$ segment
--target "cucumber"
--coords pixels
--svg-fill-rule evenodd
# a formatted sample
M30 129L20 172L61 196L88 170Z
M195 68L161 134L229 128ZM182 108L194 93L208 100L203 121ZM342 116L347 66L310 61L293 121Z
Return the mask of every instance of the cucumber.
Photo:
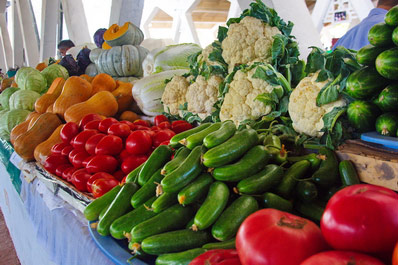
M100 213L98 219L99 220L101 220L105 214L109 207L109 204L107 207L103 208L103 209Z
M110 233L114 238L118 239L122 239L126 238L126 233L130 233L133 227L146 220L156 215L157 214L149 209L149 208L156 199L156 197L154 196L143 204L135 209L122 216L118 218L111 224L110 229Z
M318 154L314 153L310 153L310 154L299 156L292 157L288 157L287 160L290 162L297 162L303 160L307 160L310 162L311 166L311 170L314 171L318 169L321 161L322 160L318 158Z
M267 192L262 195L262 204L264 208L270 208L277 209L282 211L291 212L293 208L293 206L292 202L287 200L276 194L269 192Z
M380 113L380 110L373 103L361 100L355 100L348 105L347 111L347 115L349 123L359 132L366 132L373 131L375 127L375 122L377 118Z
M325 207L322 206L317 202L306 203L298 201L296 203L295 201L294 209L298 212L305 217L317 222L320 222L322 215L324 211Z
M117 185L105 194L91 202L89 205L87 205L83 212L85 217L88 221L92 221L97 220L102 210L108 208L108 207L112 202L122 187L119 185Z
M375 95L379 93L388 83L388 81L378 73L374 67L364 67L350 74L347 79L346 86L345 90L348 95L356 99L366 99ZM383 54L382 52L379 56Z
M181 146L180 141L195 133L199 132L204 129L210 126L212 124L210 123L204 123L199 126L186 131L185 131L173 136L170 140L170 141L169 145L174 148Z
M397 136L398 122L398 113L390 112L380 115L376 120L376 130L379 134L387 136Z
M307 180L305 181L301 181L297 183L296 190L297 197L302 201L305 202L310 202L317 198L318 196L318 190L316 186L313 182Z
M217 219L221 214L226 206L230 194L227 185L220 181L216 181L210 186L208 194L205 200L196 213L194 221L194 225L192 226L193 230L203 230L211 226Z
M363 65L375 66L375 61L378 55L386 49L387 48L381 47L377 47L370 44L363 47L357 52L356 56L357 62Z
M157 265L189 265L190 262L198 256L206 252L206 249L200 248L196 248L188 250L182 252L174 253L163 254L157 257L155 263Z
M391 112L398 111L398 84L391 84L381 91L375 103L383 112Z
M398 26L398 6L394 6L389 10L385 16L384 21L385 19L385 23L391 26Z
M322 188L328 188L332 186L337 183L338 183L339 179L339 175L338 162L336 155L333 150L326 147L319 148L319 155L323 158L320 165L319 169L315 172L313 174L311 178L313 182Z
M196 146L182 163L179 167L168 174L166 174L164 178L161 182L161 186L164 192L177 192L181 190L185 186L193 180L200 174L202 170L201 162L202 146Z
M204 129L196 133L190 135L186 138L181 140L180 143L184 144L186 147L192 150L195 147L199 145L202 145L203 141L204 138L209 134L219 129L221 125L221 123L219 122L217 122Z
M256 200L251 196L243 195L236 199L221 215L212 227L211 232L213 237L218 240L223 241L233 238L236 234L242 222L251 214L258 210L258 204Z
M165 210L153 217L135 226L131 231L131 241L136 242L140 242L146 238L151 236L165 232L183 228L190 220L194 214L192 207L184 207L177 204Z
M137 183L137 180L138 174L142 168L145 163L145 162L143 163L132 171L126 176L126 182L133 182Z
M283 177L283 169L279 166L272 164L266 166L263 170L252 176L248 178L241 180L237 185L236 190L241 194L260 194L271 189L280 183Z
M210 242L211 238L210 234L206 231L193 231L189 229L184 229L182 230L173 231L155 235L144 239L141 244L141 248L145 253L153 255L158 255L166 253L177 252L188 250L194 248L198 248L207 243Z
M181 190L178 194L178 202L183 205L188 205L198 200L206 195L210 186L213 182L213 178L208 174L207 173L203 173L196 179L188 185Z
M298 180L304 177L307 171L310 167L310 162L306 160L302 160L297 162L296 162L288 169L279 185L276 188L276 193L280 195L285 198L289 199L293 190L295 187Z
M216 249L234 249L236 248L235 243L236 239L234 238L228 240L220 242L215 242L207 243L201 247L207 250Z
M252 129L245 129L235 133L235 135L230 138L225 142L207 151L203 156L203 163L206 167L211 168L219 167L235 161L243 155L258 142L258 136L256 131Z
M344 186L354 185L356 184L360 184L360 181L356 170L353 164L350 160L344 160L339 163L339 170L341 181Z
M152 210L156 213L159 213L164 210L177 203L178 203L177 198L177 193L163 193L153 202L151 206Z
M146 185L145 184L152 176L157 170L163 167L165 163L169 161L172 154L172 151L169 145L160 145L155 149L144 164L138 175L138 183L142 186Z
M156 190L157 186L161 181L164 177L164 176L160 174L161 169L158 169L151 177L147 183L138 190L130 199L131 205L135 208L139 207L141 205L146 201L152 197L156 195Z
M123 215L132 208L131 207L129 200L133 194L137 191L139 187L137 184L131 182L129 183L125 183L118 193L101 220L98 222L97 231L100 235L106 236L110 234L110 227L113 221L114 221L119 217Z
M165 175L171 172L175 169L178 168L188 155L189 155L190 151L189 149L185 147L180 147L182 148L178 149L178 154L176 151L175 157L170 161L165 164L162 169L161 172L162 175Z
M214 147L223 143L235 134L236 130L236 127L232 120L228 120L223 122L222 122L221 126L218 130L211 133L206 136L203 140L203 145L209 149Z
M381 47L390 46L394 45L391 38L394 28L383 22L381 23L376 24L369 30L368 37L369 43L375 46Z
M398 80L398 48L394 48L387 50L378 55L376 59L376 68L379 74L384 77L393 80Z
M263 169L266 164L270 158L270 153L266 150L264 146L260 145L256 145L249 150L240 160L232 164L225 165L214 169L212 173L213 177L217 180L222 181L239 181L256 173Z

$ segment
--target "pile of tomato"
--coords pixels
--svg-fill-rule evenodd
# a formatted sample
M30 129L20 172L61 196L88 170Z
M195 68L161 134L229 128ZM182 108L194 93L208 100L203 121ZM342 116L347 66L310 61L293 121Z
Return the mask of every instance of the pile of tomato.
M121 182L134 169L146 161L153 150L161 144L168 144L169 139L177 133L190 129L192 125L185 121L179 120L171 122L163 115L156 116L152 125L149 121L140 119L133 122L127 121L119 121L114 118L105 118L96 114L89 114L82 118L79 124L72 122L66 123L61 130L60 135L62 142L52 146L51 154L45 161L43 166L47 171L60 177L73 184L79 191L92 193L94 197L99 197Z

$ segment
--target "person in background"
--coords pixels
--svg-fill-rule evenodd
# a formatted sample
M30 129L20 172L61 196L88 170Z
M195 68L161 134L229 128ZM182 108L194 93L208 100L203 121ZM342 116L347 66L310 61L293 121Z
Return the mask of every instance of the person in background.
M67 54L66 53L70 48L75 47L75 44L70 40L63 40L59 42L57 47L59 52L62 58L63 57Z
M398 4L398 0L379 0L376 8L372 9L369 13L367 17L363 19L360 23L352 28L336 42L333 46L333 51L337 46L342 46L349 49L358 50L364 46L369 45L368 36L368 32L372 26L379 23L384 22L384 18L389 9Z

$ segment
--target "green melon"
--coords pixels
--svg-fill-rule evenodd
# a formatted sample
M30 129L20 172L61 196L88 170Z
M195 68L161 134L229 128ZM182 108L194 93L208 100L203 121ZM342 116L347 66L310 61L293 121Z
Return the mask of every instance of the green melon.
M380 113L380 111L375 105L370 102L359 100L357 100L350 103L347 109L347 116L350 123L358 132L364 132L373 131L375 128L375 122L377 118Z
M359 64L373 66L375 65L375 61L378 55L386 49L385 47L377 47L370 44L363 47L357 52L356 57L357 60Z
M392 35L394 28L395 27L390 26L383 22L375 25L370 29L368 35L368 39L370 43L371 44L375 46L381 46L379 47L388 46L393 46Z
M382 135L389 136L397 136L398 124L398 113L390 112L380 115L376 120L376 131Z
M398 84L391 84L381 91L379 95L375 101L375 104L384 112L389 112L398 111Z
M380 75L386 78L393 80L398 80L398 47L396 48L388 49L377 56L376 61L376 68Z
M346 93L352 97L356 99L367 99L378 94L387 84L389 82L379 74L374 67L364 67L352 73L348 78L346 84Z

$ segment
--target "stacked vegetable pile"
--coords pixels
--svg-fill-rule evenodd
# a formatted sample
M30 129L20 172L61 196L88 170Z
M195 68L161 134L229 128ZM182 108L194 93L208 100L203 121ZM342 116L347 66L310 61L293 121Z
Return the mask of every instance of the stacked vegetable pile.
M364 66L350 75L347 81L346 93L355 100L349 104L347 112L350 123L360 132L366 132L375 130L382 135L396 137L398 133L398 87L396 83L398 79L398 70L396 60L398 53L398 28L398 7L394 7L385 15L385 23L381 23L374 26L370 29L368 36L370 44L360 49L356 55L358 62Z
M232 121L204 123L197 127L173 136L170 141L170 145L162 145L155 149L144 164L129 173L123 186L118 186L86 207L84 214L89 221L100 220L96 225L98 233L104 236L111 235L117 239L128 239L130 249L137 255L160 255L157 259L157 264L187 264L196 256L212 248L234 248L236 235L240 226L245 219L261 207L272 208L305 216L317 222L321 220L325 205L331 195L343 186L359 183L355 170L349 161L338 162L333 151L327 148L319 149L319 155L313 154L297 157L289 157L278 137L272 134L260 134L250 128L237 129ZM311 255L327 248L321 236L311 251L301 253L301 261ZM256 248L254 243L249 249ZM244 264L255 264L248 262Z

